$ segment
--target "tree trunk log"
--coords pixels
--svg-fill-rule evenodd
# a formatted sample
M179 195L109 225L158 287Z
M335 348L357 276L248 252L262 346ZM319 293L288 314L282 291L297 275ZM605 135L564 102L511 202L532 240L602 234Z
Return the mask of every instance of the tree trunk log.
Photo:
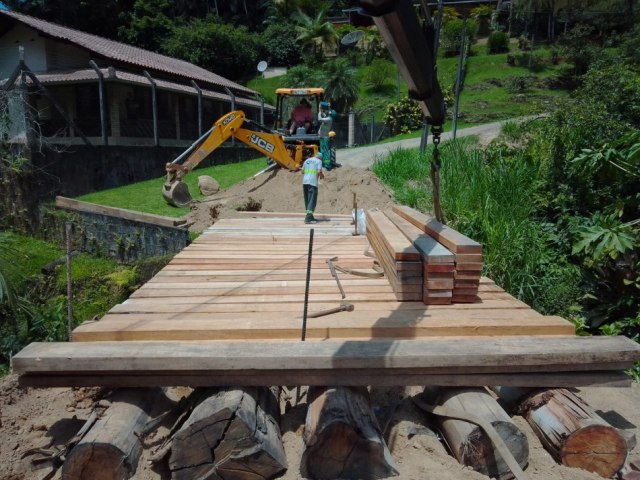
M429 403L440 405L453 414L458 412L485 420L492 425L520 467L524 468L528 464L529 448L527 438L511 420L509 416L486 390L479 388L444 388L426 387L423 398ZM514 474L483 429L474 423L438 415L436 419L440 429L451 451L460 463L488 476L503 480L514 478Z
M142 445L136 434L141 431L150 417L151 410L157 398L164 395L161 389L138 389L132 388L118 390L111 400L111 404L78 444L71 450L63 465L61 477L65 480L120 480L129 478L135 473L142 450Z
M277 388L272 389L250 387L243 389L207 389L203 396L203 400L195 407L191 415L173 437L169 465L174 480L212 479L235 480L261 480L270 478L286 470L287 464L279 427L279 409Z
M305 426L304 440L307 447L302 460L303 474L315 480L350 479L371 480L397 475L398 473L375 416L371 408L368 391L364 388L341 387L331 388L310 388L308 395L309 403Z
M619 431L610 425L595 412L591 407L570 391L566 389L547 389L520 393L517 410L529 423L545 448L563 465L583 469L597 474L605 478L611 478L624 464L628 450L626 441ZM501 398L517 398L512 388L500 387L495 389Z

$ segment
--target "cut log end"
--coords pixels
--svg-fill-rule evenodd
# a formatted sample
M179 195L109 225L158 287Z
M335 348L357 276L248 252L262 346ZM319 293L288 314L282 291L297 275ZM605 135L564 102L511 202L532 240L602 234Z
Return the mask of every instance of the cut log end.
M567 466L583 469L599 475L605 478L610 478L623 466L626 458L627 448L625 440L615 428L607 425L593 425L582 428L570 435L564 443L559 453L561 462Z
M117 480L130 478L135 471L134 466L130 465L129 460L123 456L123 452L115 446L107 444L84 443L73 448L73 456L69 461L65 462L64 475L64 479L95 480Z
M493 478L513 478L512 473L500 453L496 451L492 442L483 430L478 427L466 438L461 450L460 462L464 465L468 466L481 473ZM504 421L491 421L492 425L508 447L514 458L523 469L527 466L529 455L528 441L524 433L516 427L513 423Z

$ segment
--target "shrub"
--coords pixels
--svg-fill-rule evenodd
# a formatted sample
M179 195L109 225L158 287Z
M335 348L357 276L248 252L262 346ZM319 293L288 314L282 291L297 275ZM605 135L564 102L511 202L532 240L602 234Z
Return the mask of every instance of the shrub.
M391 134L394 135L411 132L421 128L424 115L419 105L416 101L412 100L407 97L405 97L398 102L389 104L385 113L384 120L388 127Z
M372 62L365 76L365 84L369 85L374 91L378 91L382 90L386 82L390 80L395 70L395 68L391 62L381 59L374 59Z
M509 37L507 33L499 31L493 31L489 36L487 40L487 49L489 54L494 54L508 52L509 50Z
M300 50L296 43L295 36L291 34L293 26L285 22L270 24L261 35L263 47L263 57L271 64L281 66L289 66L298 64L302 58Z
M535 84L536 80L536 76L526 75L521 76L517 76L511 77L507 80L506 87L509 92L514 93L523 93L527 91Z
M444 24L441 33L441 46L445 56L454 56L459 54L461 46L461 36L463 28L465 22L458 18L451 18ZM466 26L467 38L472 40L468 44L471 44L477 33L478 25L476 21L469 18L466 22Z

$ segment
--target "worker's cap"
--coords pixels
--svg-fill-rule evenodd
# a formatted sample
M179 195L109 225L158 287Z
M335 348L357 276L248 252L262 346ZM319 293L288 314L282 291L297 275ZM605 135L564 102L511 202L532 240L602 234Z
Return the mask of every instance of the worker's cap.
M315 156L320 159L324 158L323 157L323 154L320 152L318 152Z
M320 107L323 108L329 108L330 105L329 102L325 101L321 101L323 102L320 102Z

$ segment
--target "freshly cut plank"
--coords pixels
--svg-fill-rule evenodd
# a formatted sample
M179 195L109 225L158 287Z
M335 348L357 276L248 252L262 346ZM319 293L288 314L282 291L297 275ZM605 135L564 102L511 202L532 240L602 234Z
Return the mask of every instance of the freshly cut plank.
M381 211L367 211L367 236L371 230L376 232L387 247L395 260L406 260L421 261L420 253L412 244Z
M394 206L393 211L415 225L443 245L456 254L482 254L482 246L477 242L430 217L416 210L406 206Z
M575 328L571 323L559 317L546 317L542 316L527 318L519 324L515 323L512 317L502 317L470 318L462 316L417 316L411 312L401 311L385 317L372 316L370 312L356 310L352 312L343 312L307 320L306 341L351 338L367 339L386 338L404 339L443 336L488 336L497 334L518 336L527 335L573 335ZM73 331L73 340L77 342L99 341L194 340L240 341L245 340L296 340L301 337L302 315L302 311L288 315L265 313L255 318L248 318L241 314L220 314L214 317L205 318L182 315L178 318L168 319L168 317L158 319L150 315L109 315L99 321L81 325ZM311 307L309 314L319 311Z
M423 261L428 264L453 264L455 259L454 254L452 253L430 236L421 230L410 222L391 211L387 211L385 214L407 238L422 255Z

